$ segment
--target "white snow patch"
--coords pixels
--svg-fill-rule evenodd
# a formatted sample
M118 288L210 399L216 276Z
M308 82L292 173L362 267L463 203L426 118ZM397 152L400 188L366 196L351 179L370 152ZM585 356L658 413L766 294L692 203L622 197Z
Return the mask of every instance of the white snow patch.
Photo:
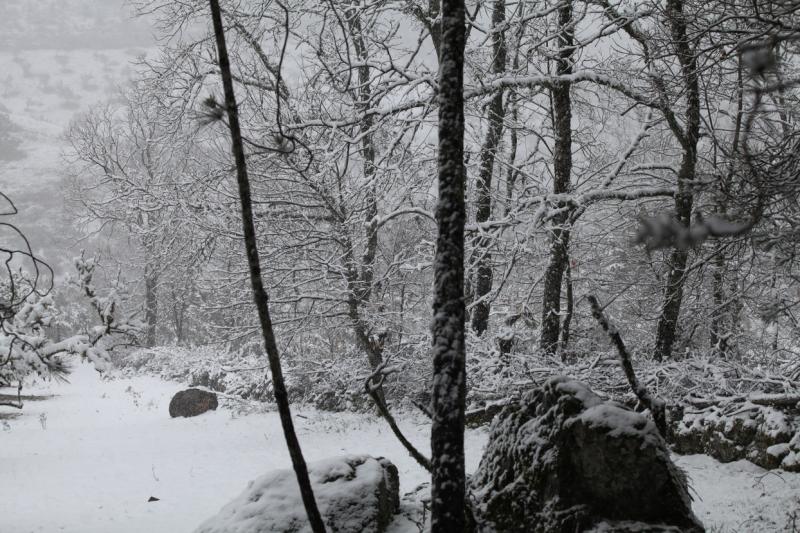
M800 524L800 474L775 470L769 471L744 460L724 464L706 455L672 456L676 464L687 472L693 500L693 509L705 526L707 531L715 533L738 533L750 531L767 532L778 532L791 531L792 523Z
M58 395L52 399L27 402L20 418L0 421L0 499L3 503L1 531L89 533L190 532L241 492L257 475L291 466L276 413L271 412L239 416L226 408L224 397L220 409L194 418L170 419L166 408L172 395L186 386L146 377L103 381L90 365L77 365L70 384L54 384L26 390L25 394L50 393ZM704 455L674 457L690 478L695 512L712 532L778 532L790 527L792 512L800 516L800 474L764 470L746 461L722 464ZM308 461L349 454L364 454L386 457L398 466L402 496L430 478L407 454L381 420L365 415L296 410L295 424ZM417 446L425 450L430 439L427 420L403 418L398 423ZM487 437L485 430L469 430L466 438L468 472L474 472ZM395 533L417 531L412 523L399 518ZM151 495L161 499L148 504ZM13 412L7 408L0 408L1 413Z

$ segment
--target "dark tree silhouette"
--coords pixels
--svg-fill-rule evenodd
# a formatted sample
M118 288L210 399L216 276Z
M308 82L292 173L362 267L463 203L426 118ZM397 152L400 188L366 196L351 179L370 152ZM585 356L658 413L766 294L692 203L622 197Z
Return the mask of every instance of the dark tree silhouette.
M438 233L434 272L433 337L433 360L434 364L432 414L432 481L431 532L451 533L465 531L465 470L464 455L465 367L464 236L465 214L463 145L464 141L464 109L463 78L465 35L465 8L463 0L444 0L441 4L441 39L439 85L438 205L437 210Z
M218 57L225 97L224 107L227 114L240 198L244 239L254 300L256 305L272 378L274 394L285 438L300 489L301 495L312 530L316 533L325 533L325 526L315 500L303 454L293 425L287 391L282 373L280 359L269 310L267 295L262 278L253 213L250 187L229 59L227 51L220 7L218 0L209 0L218 52Z

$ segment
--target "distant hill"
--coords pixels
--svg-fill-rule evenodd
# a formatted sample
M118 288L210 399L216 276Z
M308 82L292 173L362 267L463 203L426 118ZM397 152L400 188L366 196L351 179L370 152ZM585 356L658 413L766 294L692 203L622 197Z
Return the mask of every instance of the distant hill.
M0 51L55 49L69 50L79 48L105 49L147 45L152 42L150 27L144 20L133 18L131 8L119 0L1 0L0 5Z
M146 20L130 18L130 10L124 6L124 0L0 0L0 191L8 195L20 211L17 215L0 220L16 224L28 238L36 253L60 273L71 272L71 258L78 252L73 246L77 237L64 210L62 184L68 169L61 155L66 147L62 134L70 121L90 107L115 97L118 87L134 76L136 58L153 51L153 41Z

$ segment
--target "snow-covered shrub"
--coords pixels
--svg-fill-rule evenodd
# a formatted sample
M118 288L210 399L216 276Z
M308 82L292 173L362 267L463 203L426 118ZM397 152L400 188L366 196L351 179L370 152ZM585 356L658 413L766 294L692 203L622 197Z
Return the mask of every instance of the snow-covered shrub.
M143 374L156 375L165 379L184 382L188 385L204 387L241 398L266 402L274 401L266 356L249 351L236 353L227 350L222 346L166 346L151 348L138 348L115 356L114 362L126 375ZM336 358L290 354L283 360L286 385L291 401L310 405L322 410L367 412L373 409L372 402L365 392L364 385L370 371L363 356L356 351ZM430 370L427 358L418 358L396 361L399 371L390 376L385 385L385 392L391 403L406 408L411 406L403 400L410 399L424 403L428 388L425 378Z
M33 374L43 377L61 377L69 371L63 357L74 355L91 361L99 371L107 368L109 359L107 340L111 335L120 334L133 335L136 330L134 324L116 319L116 300L114 294L99 296L93 285L94 261L83 256L75 259L80 289L94 311L99 324L92 326L84 325L83 331L54 341L46 329L55 322L58 316L49 286L42 290L35 280L23 274L14 274L0 282L2 325L0 329L0 353L4 355L0 361L0 384L5 387L17 382L20 387L26 377Z

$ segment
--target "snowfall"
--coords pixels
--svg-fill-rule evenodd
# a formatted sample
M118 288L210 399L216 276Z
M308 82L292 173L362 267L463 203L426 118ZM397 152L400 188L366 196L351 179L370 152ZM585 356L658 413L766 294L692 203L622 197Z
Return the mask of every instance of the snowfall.
M290 466L277 414L265 405L243 414L241 403L223 399L219 409L194 418L170 419L167 407L171 396L185 385L150 377L125 378L111 373L101 377L92 366L77 363L67 383L38 383L24 390L31 397L20 412L0 406L0 533L49 532L93 533L190 532L242 492L250 480L270 471ZM796 531L800 528L800 474L764 470L746 461L722 464L704 455L674 457L690 477L696 513L711 532ZM407 455L381 419L368 415L329 413L295 407L295 421L306 458L311 461L348 454L367 454L387 457L398 466L402 495L426 481L426 473ZM466 433L467 469L475 470L488 435L483 428ZM422 417L401 417L401 428L423 449L429 439L429 426ZM393 533L418 530L411 523L400 518L392 529Z

